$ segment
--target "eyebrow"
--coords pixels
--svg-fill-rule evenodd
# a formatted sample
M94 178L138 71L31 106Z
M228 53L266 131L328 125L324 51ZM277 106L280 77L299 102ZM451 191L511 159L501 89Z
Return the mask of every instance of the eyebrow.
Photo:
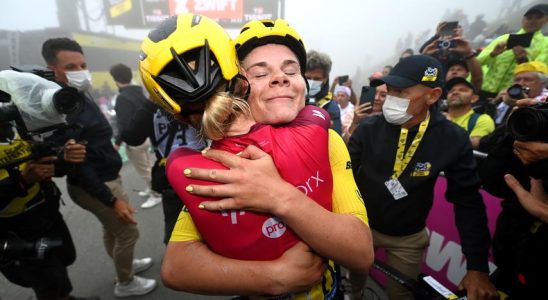
M249 71L251 68L256 67L268 67L267 63L263 61L261 62L259 62L255 63L244 69L245 71ZM290 65L295 64L299 65L299 64L296 60L290 59L286 59L288 60L284 60L282 64L282 68L287 66Z

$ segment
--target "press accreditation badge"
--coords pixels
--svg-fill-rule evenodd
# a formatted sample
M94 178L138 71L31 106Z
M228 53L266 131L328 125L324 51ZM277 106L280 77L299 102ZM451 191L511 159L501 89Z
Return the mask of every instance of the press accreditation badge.
M395 200L398 200L407 196L408 194L405 190L401 184L398 179L389 179L389 180L385 182L385 185Z

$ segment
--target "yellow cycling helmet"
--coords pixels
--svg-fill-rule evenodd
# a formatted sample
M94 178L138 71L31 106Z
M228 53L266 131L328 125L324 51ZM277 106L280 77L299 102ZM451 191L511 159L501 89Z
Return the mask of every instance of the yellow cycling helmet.
M186 13L168 18L151 31L142 43L139 66L143 82L153 101L172 114L191 112L186 104L206 101L223 83L230 82L239 72L234 43L226 31L214 21L204 16Z
M306 66L306 52L304 43L296 30L289 26L288 22L282 19L278 19L275 21L266 19L262 20L254 20L247 23L243 26L235 40L237 54L239 59L242 60L255 48L263 45L272 43L285 45L291 49L295 54L299 61L302 73L304 74Z

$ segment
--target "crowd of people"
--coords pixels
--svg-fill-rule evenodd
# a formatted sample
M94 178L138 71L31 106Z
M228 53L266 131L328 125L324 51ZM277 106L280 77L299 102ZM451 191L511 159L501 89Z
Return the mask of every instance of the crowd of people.
M66 175L68 193L73 202L96 217L102 226L104 247L116 271L115 297L127 297L152 293L158 282L135 275L151 267L152 259L133 257L139 230L120 175L122 161L117 149L125 142L129 159L146 184L144 208L163 204L165 253L160 271L163 284L172 289L207 295L239 295L234 299L344 299L364 299L364 287L377 249L385 249L386 263L412 279L418 277L429 241L426 219L434 202L434 185L442 172L447 180L446 200L452 203L467 270L458 287L471 299L538 299L543 293L548 263L548 201L546 167L548 163L548 88L548 38L541 32L548 19L548 4L537 4L524 11L519 32L501 35L483 49L475 49L471 40L481 35L475 21L468 34L455 22L440 22L434 35L417 50L405 49L398 62L371 74L369 85L356 91L348 75L330 76L333 62L327 53L305 48L302 36L284 20L255 20L245 24L234 40L218 23L201 15L185 14L170 17L149 33L140 48L139 69L144 89L132 83L132 69L116 62L109 71L116 85L116 134L90 93L91 77L82 47L74 40L62 37L45 41L41 50L46 66L55 73L55 86L44 83L22 88L0 76L0 87L5 92L52 97L68 89L82 98L77 110L66 114L67 128L55 130L43 139L58 146L56 152L36 157L33 142L19 132L20 128L5 117L0 118L0 162L7 162L0 171L0 193L7 196L0 203L0 271L10 282L33 289L37 299L74 299L66 268L77 259L70 233L59 211L60 192L50 178ZM63 244L38 258L11 247L18 241L34 244L42 237L57 238ZM503 200L494 235L490 235L481 188ZM385 288L388 299L413 299L412 291L390 278ZM491 274L487 263L491 250L497 269ZM475 149L488 155L480 160L474 156ZM351 289L342 289L343 281L349 281ZM341 276L341 268L349 271L347 276ZM149 158L151 147L157 159Z

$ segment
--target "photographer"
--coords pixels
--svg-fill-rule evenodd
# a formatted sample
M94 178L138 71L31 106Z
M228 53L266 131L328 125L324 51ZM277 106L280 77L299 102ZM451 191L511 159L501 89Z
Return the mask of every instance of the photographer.
M0 191L2 198L0 202L0 271L7 279L15 284L33 289L37 299L76 299L70 295L72 288L66 267L74 262L76 255L74 245L69 230L59 211L60 190L51 179L54 176L62 176L63 165L82 162L86 154L85 146L69 140L56 155L40 156L32 146L32 142L21 139L14 126L10 123L12 114L7 105L1 105L0 110ZM27 95L37 95L42 98L49 93L42 90L33 94L37 89L27 91ZM3 90L16 85L12 82L0 85ZM36 76L37 83L34 87L48 81ZM7 79L2 77L2 84Z
M517 101L523 99L536 103L541 102L545 102L548 95L548 89L546 89L546 76L548 73L548 68L545 63L538 61L532 61L518 65L514 70L514 74L513 85L499 93L497 97L493 100L493 104L497 105L497 110L495 120L497 126L504 124L512 109L516 104Z

